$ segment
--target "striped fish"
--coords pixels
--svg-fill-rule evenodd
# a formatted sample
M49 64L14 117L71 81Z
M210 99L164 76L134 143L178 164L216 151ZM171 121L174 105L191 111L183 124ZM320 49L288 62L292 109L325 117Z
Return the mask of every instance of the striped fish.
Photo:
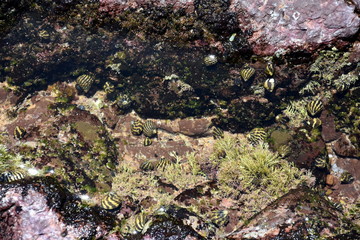
M250 132L247 136L248 141L253 145L256 145L263 141L264 141L265 137L266 137L266 133L264 129L262 128L254 128L254 129L250 131Z
M23 138L26 134L26 130L24 128L17 126L14 128L14 137L19 140Z
M307 105L307 110L310 115L311 116L313 117L314 116L321 112L323 109L323 103L319 100L314 100L310 102Z
M134 135L141 135L143 131L144 125L141 121L137 120L133 121L131 123L131 133Z
M90 75L85 74L80 76L79 76L76 81L76 87L77 89L82 91L86 93L89 91L93 84L95 80L95 78L94 77Z
M272 77L274 74L274 68L272 63L270 62L268 62L265 69L265 73L269 76Z
M219 210L214 212L213 213L211 219L212 222L219 227L225 226L229 221L229 212L226 210Z
M115 192L111 192L101 200L101 207L107 210L111 210L115 209L119 207L121 203L121 199L119 195L118 196Z
M152 121L150 120L146 120L148 121L145 121L143 129L143 132L145 136L151 138L156 136L157 134L157 128L156 124Z
M216 126L213 130L213 135L214 139L217 139L224 138L224 131L221 129L217 127Z
M242 68L240 71L240 74L243 79L245 82L249 80L254 74L255 73L255 69L250 66L246 63Z
M5 171L7 172L3 172L0 176L0 182L11 182L19 180L24 178L26 176L20 171Z

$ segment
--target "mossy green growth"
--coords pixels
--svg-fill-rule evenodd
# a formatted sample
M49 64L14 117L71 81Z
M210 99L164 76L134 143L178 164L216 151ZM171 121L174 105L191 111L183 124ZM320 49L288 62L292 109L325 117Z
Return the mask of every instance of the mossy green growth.
M290 120L288 124L290 126L294 127L298 127L302 126L304 120L308 119L309 118L306 107L307 103L312 100L306 99L298 99L300 100L295 100L291 101L283 112Z
M318 57L315 61L310 67L310 71L319 77L320 81L326 84L330 85L336 76L337 72L346 66L350 64L349 61L349 57L350 53L348 52L341 52L339 51L335 48L334 48L330 50L324 50L320 51L320 53Z
M5 171L11 171L19 168L19 164L20 166L23 162L22 161L22 156L20 155L15 155L10 152L6 147L5 145L0 144L0 173L4 172Z
M225 150L227 156L219 161L218 180L218 189L213 191L214 195L220 198L231 198L237 200L244 205L243 210L244 214L249 213L257 212L264 208L271 202L289 191L290 189L295 188L310 178L310 175L303 170L298 169L292 164L281 158L277 153L270 150L267 145L262 145L252 146L245 140L240 140L234 137L227 136L223 139L219 139L215 147L215 151Z

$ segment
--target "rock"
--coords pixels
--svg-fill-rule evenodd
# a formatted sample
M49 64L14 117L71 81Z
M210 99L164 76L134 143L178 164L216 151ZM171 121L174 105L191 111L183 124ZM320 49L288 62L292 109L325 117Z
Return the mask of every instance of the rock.
M46 178L39 178L7 184L0 184L0 220L0 238L3 240L24 239L22 240L39 239L82 239L103 238L107 236L115 223L114 218L109 214L98 209L86 207L79 207L80 203L67 191L60 187L54 179L48 177ZM113 239L120 239L120 237L112 235Z
M342 134L340 138L334 143L333 148L333 149L337 155L344 157L356 157L358 156L358 152L359 150L352 144L347 135L343 134Z
M337 228L342 226L343 222L340 219L342 213L334 209L331 204L319 195L307 188L300 188L298 189L292 190L287 194L277 200L251 219L249 223L242 227L231 235L229 239L275 239L304 239L310 236L316 238L321 236L324 237L329 237L334 236L337 232Z
M292 1L280 0L273 0L265 1L259 0L250 2L245 0L235 0L231 2L230 10L238 13L240 28L244 31L250 29L253 33L249 40L255 53L261 55L271 55L277 52L291 50L312 50L322 44L326 44L336 41L340 38L353 36L358 30L360 23L360 18L354 11L355 7L343 1L322 0L318 1L306 1L298 0ZM246 12L241 15L240 12Z
M324 110L321 115L320 118L322 122L322 130L321 134L324 141L326 142L330 142L335 140L340 137L341 133L336 131L335 118L335 116L331 114L326 110Z
M329 173L326 177L326 184L331 186L334 185L334 176L330 174Z
M139 0L100 0L100 6L99 11L106 12L114 15L120 13L125 10L129 9L133 9L140 8L145 6L150 5L158 7L165 7L170 6L175 10L177 10L181 8L186 9L188 10L186 11L193 11L194 7L194 1L192 0L168 0L162 1L146 0L148 1L143 0L137 1Z

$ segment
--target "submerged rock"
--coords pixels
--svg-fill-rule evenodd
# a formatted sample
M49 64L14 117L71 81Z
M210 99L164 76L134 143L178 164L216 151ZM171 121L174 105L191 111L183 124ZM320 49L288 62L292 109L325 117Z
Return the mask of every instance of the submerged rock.
M299 49L297 50L312 50L318 47L319 45L337 41L341 38L350 37L358 31L360 23L360 19L358 15L354 13L355 7L348 4L344 1L323 0L319 1L303 1L299 0L291 1L282 0L256 1L236 0L230 6L231 11L240 12L245 11L245 14L239 14L240 28L252 30L253 34L249 39L255 53L262 55L270 55L278 51Z
M251 219L249 223L231 235L231 239L310 239L320 237L331 237L337 234L339 228L350 230L352 223L341 221L342 213L334 208L329 202L319 195L307 188L299 188L291 191L276 201L261 212ZM360 235L352 232L348 234L355 239Z
M39 178L26 181L20 181L10 184L0 184L0 220L0 238L4 240L24 239L86 239L101 238L107 236L115 223L113 218L107 213L92 208L79 206L80 204L68 191L61 188L55 180L51 178ZM113 234L114 239L121 239Z

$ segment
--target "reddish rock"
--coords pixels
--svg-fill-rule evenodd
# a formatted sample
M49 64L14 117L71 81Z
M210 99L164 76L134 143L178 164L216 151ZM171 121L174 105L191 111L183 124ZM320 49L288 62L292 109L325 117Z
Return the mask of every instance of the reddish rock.
M342 214L331 206L331 204L317 194L306 188L299 188L301 189L292 190L259 213L245 226L234 232L230 237L230 239L274 239L275 236L278 239L304 239L310 236L317 237L328 237L333 236L337 233L337 228L342 226L340 218Z
M249 40L253 47L255 53L261 55L271 55L277 51L294 49L305 50L312 50L322 44L326 44L335 41L340 38L353 36L358 30L360 23L360 18L354 11L355 7L343 1L322 0L316 1L307 1L297 0L293 1L285 0L267 0L269 1L256 0L250 2L246 0L232 0L230 9L235 12L245 12L245 16L239 15L240 28L244 30L252 30L253 33Z
M112 14L117 14L125 10L130 9L134 9L143 7L149 5L153 6L160 7L172 6L174 10L177 10L181 8L187 9L188 13L194 10L194 1L192 0L165 0L161 1L155 0L100 0L100 6L99 11L106 12Z
M52 178L43 178L39 179L34 179L27 182L21 182L10 184L0 184L0 239L7 240L24 239L22 240L43 239L97 239L106 237L114 224L114 220L105 212L90 208L81 208L79 203L66 191L60 187ZM120 236L112 235L112 239L120 239Z
M321 132L323 140L326 142L330 142L335 140L339 138L341 134L341 133L336 131L336 127L334 119L335 119L335 116L331 114L326 110L324 110L321 115L320 118L322 122L322 132Z
M348 135L342 134L340 138L334 143L333 149L337 155L344 157L357 157L358 153L359 150L353 145L347 136Z
M329 173L326 177L326 184L331 186L334 185L334 176L330 174Z

